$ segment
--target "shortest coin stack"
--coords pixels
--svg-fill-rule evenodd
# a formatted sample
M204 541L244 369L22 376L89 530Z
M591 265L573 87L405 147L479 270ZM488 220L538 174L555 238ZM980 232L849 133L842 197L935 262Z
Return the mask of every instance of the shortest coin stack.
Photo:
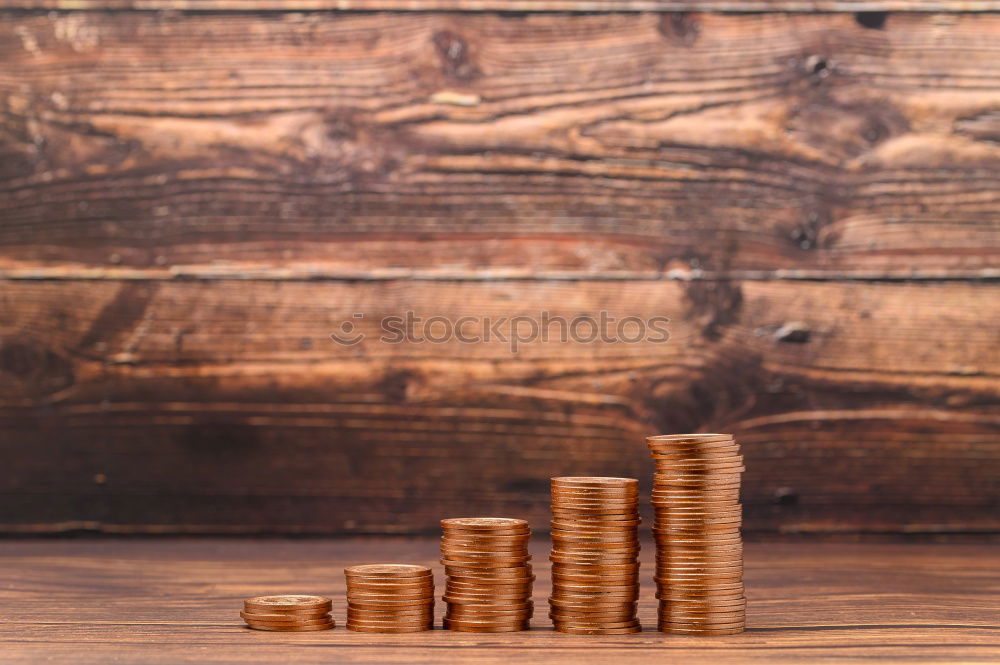
M308 595L276 595L251 598L244 601L244 609L240 614L249 627L258 630L292 632L316 631L331 629L336 625L330 614L332 603L331 598Z
M444 597L447 609L443 624L446 629L464 632L514 632L528 629L533 607L531 599L533 577L528 550L530 530L527 522L521 519L482 517L445 519L441 521L443 532L441 543L442 562L446 567L446 589Z
M348 607L347 616L347 628L359 632L394 633L418 632L433 628L434 599L434 583L431 570L426 566L403 564L372 564L345 568Z

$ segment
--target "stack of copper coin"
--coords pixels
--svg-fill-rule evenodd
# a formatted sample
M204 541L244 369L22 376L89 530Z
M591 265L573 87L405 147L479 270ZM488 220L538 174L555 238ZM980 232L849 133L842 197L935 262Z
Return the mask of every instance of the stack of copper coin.
M346 628L361 632L397 633L426 631L433 628L434 584L431 570L426 566L402 564L375 564L349 567L345 569L348 607Z
M528 629L533 607L531 599L533 577L528 550L530 531L527 521L519 519L486 517L445 519L441 521L443 532L441 543L442 562L446 567L446 591L443 599L448 606L443 624L446 629L467 632L514 632Z
M251 598L244 601L244 609L240 614L250 628L258 630L292 632L315 631L331 629L336 625L331 615L332 603L331 598L308 595L276 595Z
M638 539L637 480L629 478L585 477L558 477L551 480L552 497L551 552L553 589L550 601L550 615L557 631L584 634L611 634L640 632L641 627L636 615L638 592Z
M724 434L687 434L648 437L647 442L656 463L652 499L656 516L653 530L657 549L655 577L659 602L659 630L670 633L705 635L739 634L745 627L745 601L742 574L741 508L739 497L743 460L733 436Z

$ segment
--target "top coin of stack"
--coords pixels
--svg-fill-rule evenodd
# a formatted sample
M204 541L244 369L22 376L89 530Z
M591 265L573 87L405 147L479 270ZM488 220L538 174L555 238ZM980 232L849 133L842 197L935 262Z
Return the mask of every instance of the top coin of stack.
M268 631L297 632L327 630L333 628L335 623L330 614L332 603L330 598L320 596L302 595L276 595L251 598L244 601L244 609L240 614L250 628Z
M346 628L361 632L396 633L425 631L433 628L434 584L431 570L425 566L402 564L371 564L345 568L348 607Z
M551 551L553 589L550 601L550 614L557 632L593 634L633 633L642 630L636 615L638 592L638 537L637 480L629 478L585 477L559 477L551 479L552 498Z
M655 513L654 534L657 550L655 577L659 602L659 629L664 632L683 634L718 635L743 632L745 625L745 601L742 574L741 508L739 496L743 459L732 436L724 434L685 434L648 437L647 443L656 464L652 497Z
M446 567L446 590L443 599L448 606L443 624L446 629L467 632L517 632L528 628L533 606L531 599L533 577L528 550L530 530L525 519L487 518L458 518L442 520L441 561Z

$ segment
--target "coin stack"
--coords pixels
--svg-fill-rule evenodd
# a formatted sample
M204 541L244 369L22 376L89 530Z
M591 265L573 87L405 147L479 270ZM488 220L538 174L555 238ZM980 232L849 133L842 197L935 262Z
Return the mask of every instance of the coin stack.
M447 605L443 628L465 632L514 632L527 629L533 612L532 593L533 576L528 549L530 531L527 521L519 519L487 518L458 518L442 520L441 561L446 567L446 591L443 599Z
M347 614L347 628L358 632L392 633L421 632L433 628L434 584L431 570L426 566L402 564L374 564L354 566L345 569L348 607Z
M638 592L638 537L637 480L629 478L589 477L558 477L551 480L552 497L551 550L553 591L550 600L550 616L558 632L584 634L615 634L639 632L641 628L636 615Z
M250 628L258 630L292 632L315 631L331 629L336 625L331 615L332 603L330 598L320 596L302 595L277 595L251 598L244 601L244 609L240 614Z
M742 575L741 506L739 502L740 476L744 468L738 446L730 434L686 434L648 437L647 442L656 464L652 500L655 512L656 569L657 597L659 601L659 630L667 633L706 635L723 635L743 632L745 624L745 601Z

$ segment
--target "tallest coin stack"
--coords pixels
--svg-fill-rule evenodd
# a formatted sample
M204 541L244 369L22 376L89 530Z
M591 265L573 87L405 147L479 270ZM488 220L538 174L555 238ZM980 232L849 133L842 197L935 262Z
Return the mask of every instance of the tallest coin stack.
M724 434L683 434L647 437L647 443L656 464L652 496L655 515L653 530L656 546L656 580L659 605L659 630L667 633L713 635L741 633L745 625L745 601L742 574L741 508L739 497L743 460L733 436Z

